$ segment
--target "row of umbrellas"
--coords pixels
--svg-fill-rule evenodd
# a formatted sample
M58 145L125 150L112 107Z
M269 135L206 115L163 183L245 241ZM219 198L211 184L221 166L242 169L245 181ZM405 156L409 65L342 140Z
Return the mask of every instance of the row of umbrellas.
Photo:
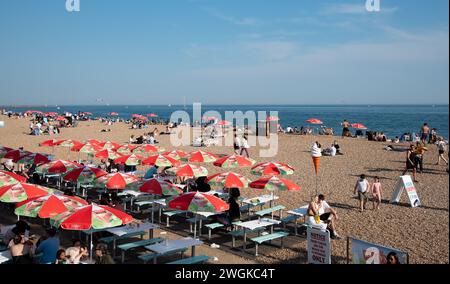
M312 124L321 125L324 123L319 119L315 118L311 118L311 119L306 120L306 122ZM367 129L367 127L360 123L354 123L350 125L352 126L351 127L355 129L359 129L363 130Z

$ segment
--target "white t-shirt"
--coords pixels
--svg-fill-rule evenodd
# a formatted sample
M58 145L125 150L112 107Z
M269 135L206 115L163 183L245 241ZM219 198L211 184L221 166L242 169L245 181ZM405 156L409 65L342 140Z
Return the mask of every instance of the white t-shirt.
M326 201L322 201L321 204L322 205L319 209L318 211L319 215L320 215L324 214L327 209L331 208L327 202Z
M251 147L249 145L247 139L243 138L241 140L241 145L242 147L247 149Z
M357 183L357 191L360 192L364 193L368 190L369 186L369 184L367 180L365 179L363 180L358 180Z
M437 144L438 150L445 151L447 146L445 142L443 141L439 141Z
M332 156L336 156L337 151L335 147L333 145L330 149L330 155Z

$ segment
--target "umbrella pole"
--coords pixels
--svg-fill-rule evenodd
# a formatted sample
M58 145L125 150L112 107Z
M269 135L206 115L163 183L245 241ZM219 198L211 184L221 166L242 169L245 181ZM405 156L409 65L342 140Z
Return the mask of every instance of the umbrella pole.
M92 259L93 243L93 235L91 232L90 237L90 263L92 263Z
M196 239L196 234L197 230L196 232L197 228L197 214L195 214L194 227L194 239Z

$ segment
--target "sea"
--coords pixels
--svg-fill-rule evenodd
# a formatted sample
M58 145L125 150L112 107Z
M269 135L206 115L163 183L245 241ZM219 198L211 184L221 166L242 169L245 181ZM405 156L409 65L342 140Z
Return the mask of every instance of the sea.
M388 137L392 138L407 132L412 133L418 133L423 123L427 123L432 128L436 128L439 135L449 139L449 105L201 105L201 115L208 111L216 111L222 115L221 119L225 119L225 112L243 111L243 113L250 111L258 112L263 111L270 115L270 112L278 112L279 122L284 128L288 126L292 127L311 126L306 121L311 118L316 118L322 120L325 126L335 128L335 134L340 136L341 128L340 123L345 119L352 123L360 123L366 126L368 130L384 132ZM128 119L134 114L140 114L145 115L151 113L157 114L159 119L170 120L172 114L176 111L185 111L193 118L193 105L187 105L97 105L83 106L79 105L65 106L48 106L6 106L0 107L15 112L24 112L31 109L46 112L55 112L62 113L66 112L76 113L80 111L93 113L93 117L106 117L111 112L117 112L121 118Z

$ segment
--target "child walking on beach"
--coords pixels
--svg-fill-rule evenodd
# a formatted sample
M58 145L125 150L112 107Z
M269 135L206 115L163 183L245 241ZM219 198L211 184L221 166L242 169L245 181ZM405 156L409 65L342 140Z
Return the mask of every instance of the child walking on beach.
M372 192L373 210L379 210L380 205L381 201L381 185L379 177L378 176L374 178L374 182L372 185Z
M358 197L360 210L362 213L366 208L366 204L368 200L367 194L369 189L370 185L366 178L367 177L363 174L362 174L356 183L354 189L354 194L358 193Z

